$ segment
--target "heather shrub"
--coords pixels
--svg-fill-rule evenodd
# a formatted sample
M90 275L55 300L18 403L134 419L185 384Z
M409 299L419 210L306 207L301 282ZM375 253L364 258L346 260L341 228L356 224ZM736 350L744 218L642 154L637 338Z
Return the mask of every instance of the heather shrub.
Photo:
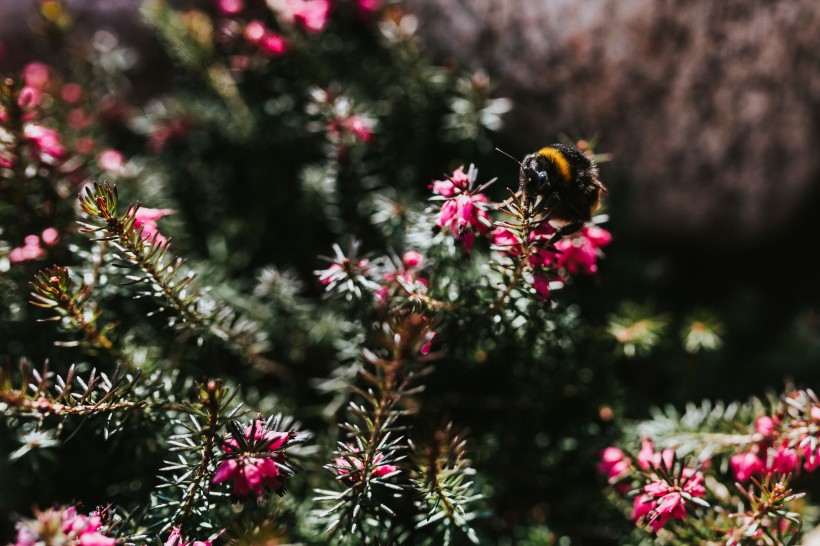
M618 259L618 232L609 227L608 195L575 230L555 215L564 205L547 194L527 196L518 185L521 165L493 151L509 101L495 96L488 76L433 64L413 36L419 22L397 2L309 0L226 0L183 10L160 0L145 0L139 13L165 51L166 70L148 92L132 77L140 56L110 33L100 30L86 47L70 40L71 12L60 2L43 2L38 27L55 47L53 57L6 69L0 90L0 478L3 540L17 544L434 544L665 543L793 544L814 520L799 486L817 465L820 404L811 390L792 388L766 402L708 403L649 413L669 393L633 376L638 364L664 354L672 362L714 358L723 343L724 325L711 311L661 313L605 280L610 258ZM554 136L599 167L606 182L606 157L593 140Z

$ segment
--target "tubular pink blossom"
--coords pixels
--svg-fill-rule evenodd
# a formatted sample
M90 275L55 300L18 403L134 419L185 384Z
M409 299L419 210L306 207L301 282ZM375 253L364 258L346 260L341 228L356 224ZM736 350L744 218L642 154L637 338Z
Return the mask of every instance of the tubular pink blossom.
M160 244L167 244L167 238L159 232L157 220L165 216L175 213L174 209L157 209L144 207L140 207L136 212L134 226L138 230L142 227L142 239L156 240Z
M750 479L753 475L761 473L764 470L765 464L756 453L749 451L749 452L733 455L730 459L730 465L737 481L744 482Z

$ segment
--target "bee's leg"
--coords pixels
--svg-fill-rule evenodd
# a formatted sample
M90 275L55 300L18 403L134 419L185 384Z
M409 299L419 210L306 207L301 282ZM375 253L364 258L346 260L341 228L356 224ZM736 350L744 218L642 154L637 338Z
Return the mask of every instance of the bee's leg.
M581 229L585 225L585 221L575 221L575 222L565 225L558 229L553 235L548 242L548 245L552 245L564 237L571 234L575 233Z

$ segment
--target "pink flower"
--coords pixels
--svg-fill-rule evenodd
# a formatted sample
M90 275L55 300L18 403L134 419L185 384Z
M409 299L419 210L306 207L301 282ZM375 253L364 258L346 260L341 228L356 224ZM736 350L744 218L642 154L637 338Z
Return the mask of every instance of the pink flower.
M524 249L521 241L515 233L508 229L500 226L495 228L491 234L492 235L493 245L506 255L517 257L523 254Z
M357 0L356 4L359 11L366 15L370 15L376 12L380 9L381 5L381 0Z
M134 228L138 230L142 227L142 238L151 240L163 244L167 244L167 238L159 232L157 220L165 216L175 213L173 209L157 209L144 207L140 207L136 212L134 224Z
M334 460L336 470L338 477L344 477L355 478L359 471L363 469L365 465L364 461L351 455L347 457L339 457ZM384 457L382 453L377 453L374 457L371 466L371 476L376 477L382 477L396 471L398 467L388 464L380 464ZM358 453L359 448L351 448L351 452ZM351 468L351 461L353 465Z
M249 451L243 451L236 439L230 438L224 442L223 449L228 457L218 466L212 481L217 484L230 480L232 482L233 494L237 496L247 496L253 493L260 497L266 488L281 490L283 486L283 478L277 464L284 462L284 453L277 453L272 455L266 452L273 452L282 449L290 438L290 434L286 432L265 431L263 422L258 420L251 425L245 428L243 433L249 445Z
M35 87L27 86L22 88L17 98L17 102L20 107L25 110L31 108L36 107L39 103L41 96L40 90Z
M111 173L119 173L125 163L125 159L122 153L112 148L107 148L100 152L97 158L98 164L102 170Z
M426 355L430 353L432 348L432 344L437 333L433 330L428 330L425 335L425 341L420 348L418 352L422 355Z
M402 257L402 262L406 268L417 268L422 264L424 260L424 256L420 253L416 251L412 250L404 253Z
M788 447L788 442L783 442L777 449L767 470L768 473L772 473L776 472L780 474L784 474L791 473L799 467L799 458L797 450L791 447Z
M359 141L366 143L371 141L373 134L370 124L366 118L358 115L351 115L342 122L343 127Z
M599 249L611 242L611 234L607 231L596 226L589 226L584 228L575 236L562 239L555 243L555 248L562 252L557 257L557 266L564 269L571 275L586 274L590 275L596 273L598 269L597 262L600 253Z
M631 462L622 450L616 447L608 447L602 452L601 461L598 466L598 470L607 477L608 481L615 481L627 472L631 466Z
M550 293L549 280L547 276L540 272L536 272L533 277L533 287L537 294L544 298L549 298Z
M661 453L654 452L654 445L651 439L644 439L642 446L637 458L637 462L639 467L644 470L650 470L653 468L658 468L665 464L666 469L671 469L674 459L674 450L670 449L666 449Z
M27 124L24 129L23 133L25 138L31 142L38 153L41 161L51 164L63 157L66 152L61 143L59 134L54 130L39 125L31 124Z
M820 464L820 447L813 451L810 442L806 442L801 449L803 453L804 459L804 464L803 468L809 472L814 471Z
M703 474L690 468L684 468L681 475L680 482L676 480L672 483L659 479L644 486L644 493L636 498L633 507L632 520L643 519L655 533L666 524L670 518L681 519L686 518L686 498L684 494L697 498L705 496L706 490L702 484L703 480Z
M756 419L754 425L757 432L763 436L772 436L775 430L776 424L775 420L768 416L761 416Z
M244 9L244 5L243 0L219 0L218 5L219 11L224 15L228 16L235 15L239 13Z
M280 35L268 30L262 22L254 19L245 26L244 37L246 41L257 46L260 51L270 56L279 56L283 54L287 51L288 47L287 41Z
M26 85L38 89L42 89L49 80L49 72L50 70L48 66L39 62L33 62L26 65L22 71L24 80Z
M40 245L40 238L36 235L29 235L24 238L24 246L13 248L9 255L9 258L12 263L16 263L20 262L40 259L46 256L46 252Z
M321 32L327 25L330 8L330 0L285 0L285 8L284 12L287 19L292 20L310 32Z
M441 228L449 227L456 239L462 241L468 253L475 237L475 232L483 234L489 230L490 224L490 218L486 211L478 206L477 203L487 203L487 198L482 194L461 194L454 198L445 201L435 224Z
M288 48L288 43L281 35L271 32L264 36L260 44L260 49L262 52L274 57L280 56L287 52Z
M56 228L51 227L46 229L42 232L41 237L42 241L48 246L54 246L59 240L59 233Z
M466 190L469 185L469 176L464 171L462 165L448 178L444 180L435 180L432 185L428 186L433 192L445 197L451 197Z
M251 20L246 26L244 32L244 37L249 43L258 44L264 37L268 31L264 24L258 20Z
M18 535L14 546L33 546L45 544L60 544L86 546L115 546L116 540L99 532L102 525L101 518L97 512L87 516L78 514L75 506L60 510L52 509L39 513L36 519L21 522L18 526Z
M735 454L730 459L730 465L737 480L741 482L745 482L753 475L761 473L765 467L764 462L760 458L757 453L750 451L745 453Z
M73 104L77 102L81 99L83 91L81 86L76 83L67 83L62 86L60 93L62 100L68 104Z

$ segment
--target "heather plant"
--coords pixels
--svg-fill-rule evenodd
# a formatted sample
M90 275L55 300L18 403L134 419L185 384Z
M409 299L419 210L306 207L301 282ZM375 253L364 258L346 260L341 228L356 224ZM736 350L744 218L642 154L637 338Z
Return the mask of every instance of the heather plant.
M820 404L810 390L790 390L778 400L668 408L643 423L649 396L630 380L629 368L664 350L688 361L720 350L725 326L708 310L679 317L607 292L602 273L618 251L605 204L582 229L566 235L550 217L550 203L521 196L517 166L491 149L510 101L495 97L487 75L432 64L413 35L419 22L398 3L358 0L223 0L183 10L161 0L145 0L139 13L167 55L152 89L139 88L136 50L101 30L87 47L74 42L71 11L60 2L43 2L37 28L61 54L4 71L0 94L0 473L1 539L16 544L331 544L565 544L574 540L661 543L796 544L815 515L800 493L801 480L817 466ZM598 163L606 163L591 140L564 140ZM617 301L590 310L584 303Z

